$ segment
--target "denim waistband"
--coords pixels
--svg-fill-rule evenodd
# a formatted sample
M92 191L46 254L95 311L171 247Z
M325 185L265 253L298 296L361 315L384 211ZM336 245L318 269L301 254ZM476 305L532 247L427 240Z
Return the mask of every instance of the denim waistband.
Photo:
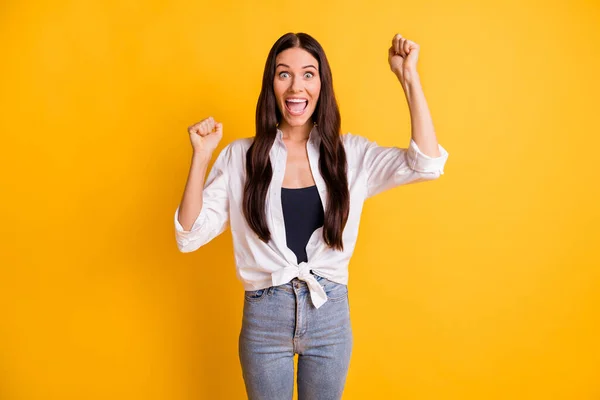
M294 293L294 286L302 292L304 291L308 292L309 290L307 283L305 281L301 280L297 277L284 284L275 287ZM318 275L311 271L310 274L314 275L315 279L320 283L323 284L322 281L327 279Z

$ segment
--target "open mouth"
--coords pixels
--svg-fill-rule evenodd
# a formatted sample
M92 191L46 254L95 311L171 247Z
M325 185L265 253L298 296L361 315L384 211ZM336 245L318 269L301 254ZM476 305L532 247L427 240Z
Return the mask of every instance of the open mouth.
M308 100L297 100L293 99L295 100L286 100L285 103L286 108L289 113L293 115L302 115L306 109L308 104Z

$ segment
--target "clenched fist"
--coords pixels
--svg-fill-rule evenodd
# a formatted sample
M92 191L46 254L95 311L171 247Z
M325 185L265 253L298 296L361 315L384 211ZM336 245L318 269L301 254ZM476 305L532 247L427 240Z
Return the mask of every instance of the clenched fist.
M211 116L189 127L188 130L194 153L202 153L206 155L211 156L221 139L223 132L223 124L215 122L214 118Z
M416 43L403 37L399 34L396 34L392 40L392 45L388 50L388 61L390 65L390 68L399 79L404 88L405 84L418 77L417 64L420 48L420 46Z

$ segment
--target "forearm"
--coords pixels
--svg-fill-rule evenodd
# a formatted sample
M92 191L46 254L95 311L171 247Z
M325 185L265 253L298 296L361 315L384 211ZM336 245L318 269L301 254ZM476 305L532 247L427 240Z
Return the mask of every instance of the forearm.
M204 184L206 173L211 156L199 153L193 153L192 160L188 177L179 210L178 220L185 231L190 231L202 208Z
M411 124L411 136L421 151L425 154L431 157L438 157L441 155L439 151L437 139L435 133L432 119L422 87L419 76L412 76L403 86L404 92L407 100L410 112Z

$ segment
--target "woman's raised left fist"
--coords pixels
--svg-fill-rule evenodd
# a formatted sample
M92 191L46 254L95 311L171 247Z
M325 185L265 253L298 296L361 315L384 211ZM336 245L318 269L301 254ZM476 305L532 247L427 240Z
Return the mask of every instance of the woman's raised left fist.
M401 36L400 34L396 34L392 40L392 45L388 51L388 60L391 70L396 74L403 84L417 75L417 64L420 47L418 44Z

